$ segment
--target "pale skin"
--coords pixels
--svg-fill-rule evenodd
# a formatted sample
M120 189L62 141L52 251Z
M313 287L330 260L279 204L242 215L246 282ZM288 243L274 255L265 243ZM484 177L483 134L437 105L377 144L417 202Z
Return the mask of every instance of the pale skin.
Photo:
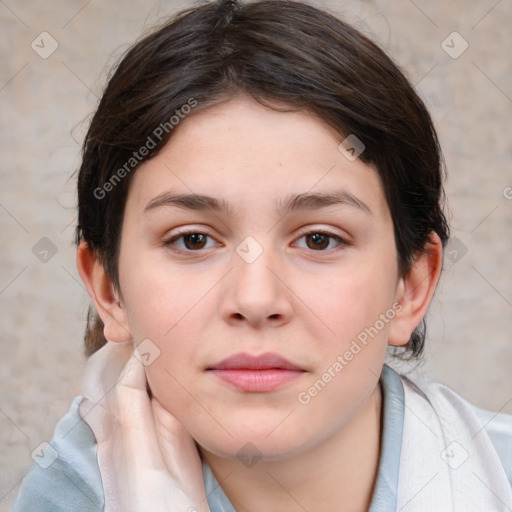
M318 118L304 112L278 112L262 106L245 95L191 115L179 124L163 151L137 169L129 190L124 217L119 260L120 290L115 289L99 261L83 243L78 248L77 261L80 274L105 325L105 337L113 342L152 340L161 355L145 369L148 384L164 415L198 444L200 452L238 512L325 511L367 511L375 480L379 455L381 397L378 382L388 344L403 347L427 311L441 273L442 251L438 235L432 234L429 253L420 253L407 276L399 275L392 219L376 169L359 160L349 161L337 148L343 138ZM246 393L226 385L205 368L237 352L279 354L306 370L299 378L270 393ZM296 396L314 384L364 328L371 326L397 302L401 307L392 320L305 406ZM341 204L276 213L276 208L293 194L332 194L344 191ZM159 199L169 193L206 195L226 202L233 211L181 208ZM249 235L263 250L260 256L249 264L235 250ZM246 445L257 447L259 461L249 468L236 455ZM178 230L209 235L200 239L179 235Z

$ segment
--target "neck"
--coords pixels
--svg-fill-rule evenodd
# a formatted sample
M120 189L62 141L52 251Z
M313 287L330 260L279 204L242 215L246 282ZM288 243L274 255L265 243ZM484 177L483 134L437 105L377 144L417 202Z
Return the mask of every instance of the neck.
M336 434L311 450L292 459L268 462L262 460L250 468L243 465L240 461L219 457L201 448L201 456L207 462L226 495L238 512L302 512L307 509L317 512L338 512L341 506L345 512L358 512L367 511L370 505L379 462L382 401L380 385L377 385L371 397L352 419Z

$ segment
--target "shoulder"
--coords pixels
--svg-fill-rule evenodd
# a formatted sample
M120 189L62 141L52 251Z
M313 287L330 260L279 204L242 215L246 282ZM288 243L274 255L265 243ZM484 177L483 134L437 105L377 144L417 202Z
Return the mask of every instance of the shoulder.
M79 510L85 512L102 512L104 507L104 498L101 477L96 456L96 442L93 432L80 415L79 406L83 399L81 395L73 399L69 411L57 423L52 440L39 448L34 454L34 460L23 480L12 512L26 512L36 510L40 512L69 512Z
M489 437L503 465L509 481L512 487L512 415L499 412L498 413L479 408L471 405L483 428Z
M422 397L433 406L437 414L441 414L454 423L455 427L459 421L463 421L467 426L470 422L474 424L473 439L483 434L488 438L498 457L503 467L510 486L512 487L512 415L500 412L494 412L479 408L466 400L453 390L443 384L422 378L412 380L402 375L400 377L405 387L411 389L413 393Z

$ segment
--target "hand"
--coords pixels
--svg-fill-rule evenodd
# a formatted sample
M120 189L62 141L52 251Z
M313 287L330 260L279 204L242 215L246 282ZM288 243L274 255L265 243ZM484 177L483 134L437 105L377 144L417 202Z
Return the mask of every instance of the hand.
M206 512L210 512L206 498L200 457L193 439L178 420L173 416L154 398L149 398L144 365L133 355L133 343L123 344L109 342L89 358L86 368L84 400L80 408L81 415L94 432L98 445L97 455L105 494L105 512Z

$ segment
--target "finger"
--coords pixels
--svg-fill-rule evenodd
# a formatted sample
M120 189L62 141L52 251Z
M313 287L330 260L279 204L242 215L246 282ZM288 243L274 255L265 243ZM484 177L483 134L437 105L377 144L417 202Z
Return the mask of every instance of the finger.
M82 394L94 402L100 402L103 398L114 386L122 370L133 351L133 343L120 343L108 342L89 358L86 365L83 386L84 392Z
M116 446L122 446L123 457L128 464L133 463L137 465L136 469L146 469L164 470L165 466L158 443L151 403L147 390L147 380L144 366L136 356L132 353L121 373L118 381L113 391L108 397L110 409L114 412L116 423L119 427L116 442Z
M120 373L117 383L117 385L135 389L142 390L147 393L146 388L147 384L145 370L143 364L136 356L132 346L132 350L130 356Z
M202 463L194 440L190 434L179 420L165 409L157 399L153 398L151 401L155 423L155 427L160 447L161 453L168 471L178 480L184 484L189 490L194 490L194 495L198 492L202 492L204 485L202 474Z
M142 430L150 427L153 423L152 412L149 397L147 391L147 381L144 366L133 352L122 370L112 393L109 394L108 399L111 409L115 414L118 421L138 430Z
M159 399L153 397L151 401L155 423L163 428L165 432L177 439L191 438L190 435L181 422L162 405L158 400Z

